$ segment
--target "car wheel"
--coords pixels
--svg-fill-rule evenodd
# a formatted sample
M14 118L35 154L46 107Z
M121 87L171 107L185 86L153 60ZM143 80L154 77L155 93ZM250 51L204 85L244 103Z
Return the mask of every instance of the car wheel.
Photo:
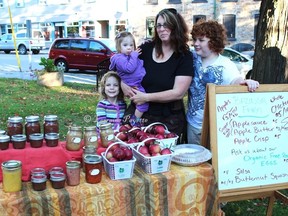
M66 61L62 59L58 59L60 60L57 60L56 65L58 71L61 72L67 72L68 70L68 66Z
M5 54L10 54L10 51L4 51Z
M22 55L26 54L27 52L27 50L25 46L24 45L20 45L18 49L18 52Z
M39 54L40 52L40 50L32 50L33 54Z
M251 79L252 74L252 70L249 70L251 71L247 71L249 72L247 73L245 78L247 79Z

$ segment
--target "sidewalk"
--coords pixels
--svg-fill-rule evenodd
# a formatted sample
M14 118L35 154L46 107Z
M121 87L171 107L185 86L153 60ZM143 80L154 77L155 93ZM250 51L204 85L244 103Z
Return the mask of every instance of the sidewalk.
M71 82L84 84L88 84L95 85L96 83L96 79L95 74L85 74L69 73L65 73L64 76L64 82ZM36 78L33 73L34 72L22 72L10 71L12 72L4 71L0 71L0 77L3 78L15 78L27 80L36 80Z

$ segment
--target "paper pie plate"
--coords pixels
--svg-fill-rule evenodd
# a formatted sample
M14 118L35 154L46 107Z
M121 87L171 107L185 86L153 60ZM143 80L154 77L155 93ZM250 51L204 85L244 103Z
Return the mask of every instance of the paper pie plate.
M211 159L212 157L212 155L210 151L204 147L199 145L193 144L181 144L175 146L173 155L172 160L173 162L183 166L195 166L205 162Z

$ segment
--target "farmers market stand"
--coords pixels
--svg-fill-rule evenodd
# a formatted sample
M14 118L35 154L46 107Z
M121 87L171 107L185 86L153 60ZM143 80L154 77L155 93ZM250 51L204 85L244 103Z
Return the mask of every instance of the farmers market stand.
M23 181L22 186L22 191L11 193L4 193L2 183L0 183L0 216L17 215L112 215L178 215L182 213L189 215L217 215L217 201L216 199L217 189L212 166L208 163L204 163L198 166L192 167L186 167L177 165L172 163L169 172L151 175L147 174L136 164L132 179L118 180L111 180L104 171L101 183L95 184L89 184L85 182L85 177L84 172L81 172L81 181L79 186L66 186L62 189L53 189L49 180L47 182L47 188L43 191L33 191L31 181ZM58 147L34 149L27 147L23 150L19 150L17 156L8 156L12 149L0 151L0 161L1 163L9 157L9 159L21 159L38 166L41 162L46 168L51 158L62 157L60 163L70 159L78 159L82 152L67 152L64 148L65 143L61 143ZM51 151L45 155L45 151ZM49 166L56 166L50 163ZM36 152L42 152L38 155ZM24 167L26 163L22 163Z

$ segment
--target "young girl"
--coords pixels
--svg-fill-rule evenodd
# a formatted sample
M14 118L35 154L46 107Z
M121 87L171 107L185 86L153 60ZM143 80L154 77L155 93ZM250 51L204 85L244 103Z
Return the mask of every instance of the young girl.
M99 132L99 125L104 122L109 122L113 124L113 128L114 130L118 130L120 125L126 109L126 104L124 100L124 95L120 86L121 79L120 78L116 72L110 71L105 74L101 80L100 86L101 88L101 95L103 99L98 102L96 110L97 120L97 127Z
M146 72L143 66L143 61L138 58L141 51L140 48L136 49L135 40L133 36L130 32L121 32L115 37L116 48L118 53L111 57L111 63L109 69L112 70L117 71L121 79L125 84L138 90L142 92L146 92L145 91L141 84L142 80L146 73ZM134 115L132 115L129 121L132 126L141 126L141 118L143 113L147 111L149 107L149 103L145 103L140 105L136 105L136 109Z

